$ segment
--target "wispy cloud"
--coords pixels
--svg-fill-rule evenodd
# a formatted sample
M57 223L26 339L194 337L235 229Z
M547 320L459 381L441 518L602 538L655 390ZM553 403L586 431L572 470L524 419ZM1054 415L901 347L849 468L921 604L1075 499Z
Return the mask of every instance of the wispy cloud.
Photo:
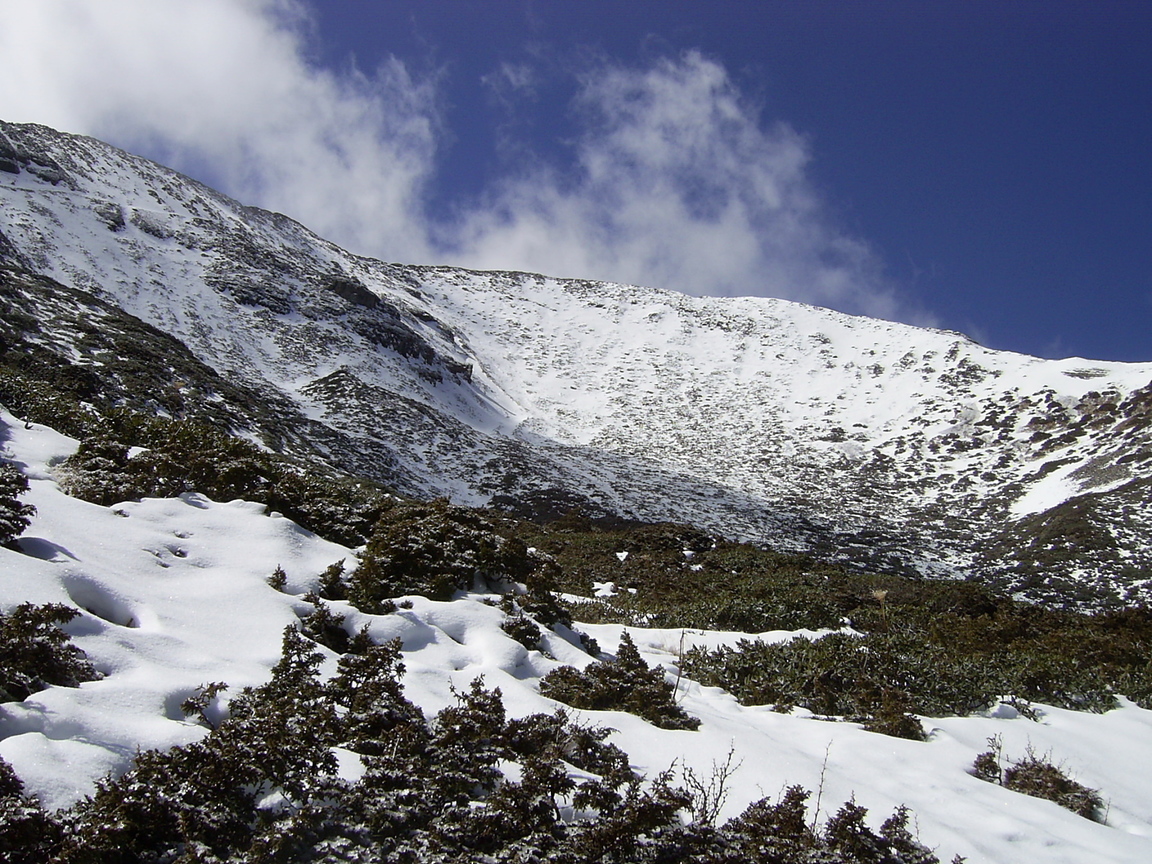
M247 202L284 212L357 252L393 260L437 262L632 282L702 294L778 296L861 313L908 319L919 316L899 302L868 245L836 228L808 178L809 147L787 124L766 124L718 63L696 52L636 68L600 61L578 70L578 93L572 108L581 128L567 165L536 158L509 162L530 167L509 172L449 222L430 219L424 205L448 125L435 77L419 77L393 58L371 72L322 69L309 60L309 21L306 8L293 0L204 0L182 4L121 0L84 3L74 0L0 1L0 116L95 135L193 173ZM510 64L492 72L487 83L505 112L531 109L538 69Z

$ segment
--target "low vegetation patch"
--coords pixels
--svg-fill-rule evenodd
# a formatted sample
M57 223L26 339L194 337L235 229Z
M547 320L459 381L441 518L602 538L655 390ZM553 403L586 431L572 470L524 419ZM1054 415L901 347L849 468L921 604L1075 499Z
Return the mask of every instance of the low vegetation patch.
M613 583L616 595L575 605L574 614L581 621L651 627L685 627L749 632L838 626L843 616L858 603L857 594L872 589L872 582L834 565L819 562L807 556L785 554L716 538L688 526L667 524L606 526L572 516L546 526L508 522L506 529L554 559L560 571L557 582L561 591L592 598L597 584Z
M0 760L0 849L9 861L97 864L127 861L266 862L400 862L551 861L563 862L750 861L795 864L817 860L833 864L935 864L939 860L909 833L909 812L901 807L876 831L865 824L866 810L849 801L819 829L808 813L806 790L793 786L775 803L765 798L723 826L695 818L692 794L674 785L669 772L647 779L630 770L628 756L607 740L609 729L575 723L564 711L508 720L499 690L487 690L480 679L430 721L403 695L399 643L365 646L341 658L336 676L326 683L319 677L320 655L313 644L290 627L285 633L283 655L266 686L244 689L230 704L228 716L194 744L138 754L127 773L100 781L96 793L67 810L48 813L27 796L9 766ZM347 781L337 775L334 745L359 755L365 770L360 780ZM204 716L204 700L224 689L218 682L189 711ZM516 781L499 770L500 763L519 765Z
M661 728L696 730L701 721L688 715L674 700L674 688L665 681L663 670L650 668L640 655L629 635L625 632L615 658L598 661L580 671L570 666L560 667L544 677L540 684L540 694L577 708L596 710L618 710L633 713Z
M534 559L522 542L504 537L477 510L452 505L443 499L431 502L400 505L384 515L377 524L349 584L349 599L358 608L371 613L381 600L407 594L418 594L436 600L448 600L459 590L497 590L514 582L525 582L544 561Z
M154 415L122 404L125 397L113 385L94 376L93 367L71 364L43 348L37 349L38 364L26 361L30 343L5 346L0 331L0 403L25 420L42 423L80 440L79 451L56 468L61 487L68 493L101 506L146 497L168 497L195 491L220 502L240 498L263 503L330 541L352 546L364 544L377 520L399 500L378 483L341 474L318 462L274 453L236 436L210 416L177 418ZM22 492L13 476L0 476L0 536L21 527L19 520L29 515L4 504L5 491ZM102 387L112 388L112 394L102 394Z
M799 705L817 714L860 722L870 729L913 739L924 734L914 715L961 715L983 710L1004 697L1027 713L1031 701L1098 713L1114 708L1119 694L1152 708L1152 611L1142 608L1087 614L1017 602L979 583L923 580L851 571L807 558L714 539L688 527L669 525L606 525L571 517L545 526L511 525L527 543L551 554L558 567L557 584L566 591L590 596L597 585L614 584L616 595L572 604L577 620L645 626L751 631L852 627L852 631L773 644L748 639L731 648L691 651L684 657L683 674L703 684L722 687L746 704L768 704L785 711Z
M969 714L988 708L1002 698L1011 700L1027 715L1030 701L1097 713L1116 707L1116 695L1123 694L1148 707L1152 678L1147 660L1152 634L1148 613L1139 611L1093 616L1051 612L1007 602L992 610L977 615L947 614L932 616L912 610L888 610L889 624L859 633L835 633L816 639L800 638L773 644L749 640L713 651L694 649L684 657L683 673L703 684L725 687L745 704L766 704L784 712L797 705L823 716L840 716L901 737L922 737L918 724L908 722L910 714L937 716Z
M241 498L262 503L331 541L353 546L362 544L381 515L395 505L396 499L376 484L356 480L274 454L198 421L151 418L118 409L105 417L112 429L83 439L77 453L58 466L57 473L63 490L81 499L104 505L150 497L170 497L194 491L220 502Z
M1073 780L1062 767L1052 763L1048 756L1040 757L1030 749L1022 759L1006 760L1003 753L1002 741L998 735L988 739L989 750L979 755L973 764L972 773L978 778L1024 794L1049 800L1092 821L1103 821L1104 803L1098 792Z
M53 685L75 687L85 681L96 680L99 676L81 649L72 644L68 635L60 628L79 614L77 610L58 603L39 605L24 602L6 614L0 614L0 702L21 701L34 693Z

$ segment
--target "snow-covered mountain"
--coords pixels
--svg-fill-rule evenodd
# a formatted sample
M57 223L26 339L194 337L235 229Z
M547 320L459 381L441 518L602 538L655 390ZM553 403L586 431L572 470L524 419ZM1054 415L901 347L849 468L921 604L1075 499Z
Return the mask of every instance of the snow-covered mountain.
M699 298L634 286L384 263L348 254L283 216L245 207L187 178L99 142L36 126L0 125L0 393L11 370L107 407L206 420L289 456L359 474L414 497L445 496L526 516L590 515L690 523L711 532L688 549L677 530L651 529L662 550L608 549L606 574L624 585L637 558L667 556L674 581L720 586L736 562L713 536L744 538L884 571L986 579L1032 598L1088 607L1147 597L1152 459L1152 365L1046 360L987 350L958 334L920 329L777 300ZM18 497L37 509L22 537L0 549L0 626L20 603L59 603L77 615L63 629L101 677L76 686L43 686L21 701L0 689L0 755L46 808L71 806L129 768L140 749L183 747L215 735L182 705L213 680L230 686L208 709L219 722L228 698L266 681L280 658L282 632L319 613L319 572L369 554L311 533L264 505L191 493L98 505L64 493L78 441L44 409L29 423L0 406L0 464L31 487ZM814 792L813 828L849 799L869 808L873 828L898 805L910 806L916 837L945 861L956 852L975 862L1140 862L1150 860L1148 693L1142 611L1093 618L1095 630L1052 630L1085 639L1108 675L1101 714L1076 708L1075 668L1028 669L1066 695L1063 708L1000 691L980 709L911 718L924 741L880 735L846 714L742 701L685 673L685 650L822 635L809 629L759 633L630 627L643 660L665 670L679 706L701 722L697 730L659 728L624 710L568 709L578 723L605 724L637 772L713 779L730 767L712 817L717 824L796 783ZM594 663L574 629L542 621L534 648L508 629L512 596L476 590L447 601L399 595L388 612L331 598L348 635L362 628L379 645L400 639L406 694L431 717L482 674L515 719L556 710L540 681L563 665L586 669ZM1104 797L1099 822L972 775L974 761L991 743L1007 757L1049 757ZM862 590L854 600L865 621L837 631L848 640L886 634L897 592ZM1027 631L1043 610L1021 603L1015 618L978 608L941 613ZM335 745L332 776L356 790L373 757ZM574 623L610 653L621 653L622 625ZM269 787L257 806L269 826L297 805ZM20 813L0 773L0 828L19 824ZM968 655L1005 666L1015 645L1007 638ZM814 564L801 575L834 601L831 577ZM502 782L517 783L523 764L501 761ZM1062 642L1036 655L1046 664L1066 649ZM339 655L319 647L329 677ZM579 823L573 798L561 815Z
M35 126L1 124L0 129L0 255L6 264L100 300L178 339L195 359L246 396L220 392L222 384L174 378L188 411L197 403L227 413L234 426L289 452L320 454L334 465L381 481L404 493L498 506L520 515L562 513L574 507L642 520L687 522L725 534L887 570L949 576L980 575L1032 598L1053 597L1093 605L1144 595L1152 553L1145 539L1152 528L1152 365L1041 359L986 349L957 333L916 328L768 298L698 298L655 289L512 273L389 264L349 254L281 215L246 207L174 172L94 140ZM46 324L38 337L81 364L106 362L66 321L92 315L93 304L75 299L71 316L63 314L59 290L13 287L14 302Z

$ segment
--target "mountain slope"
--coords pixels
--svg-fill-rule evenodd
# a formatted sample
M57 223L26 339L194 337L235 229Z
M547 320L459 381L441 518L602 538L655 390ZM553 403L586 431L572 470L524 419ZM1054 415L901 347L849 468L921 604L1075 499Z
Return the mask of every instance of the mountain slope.
M37 274L103 301L179 340L197 361L257 400L228 411L231 425L282 449L317 457L410 494L497 505L519 514L559 515L576 505L590 513L693 523L723 534L821 554L875 569L952 576L978 575L1029 597L1093 606L1147 597L1152 459L1152 364L1047 361L983 348L958 334L926 330L766 298L696 298L652 289L515 274L394 265L350 255L281 215L247 208L167 169L97 142L34 126L0 125L0 255L12 273ZM103 361L74 334L46 327L61 355L82 366Z

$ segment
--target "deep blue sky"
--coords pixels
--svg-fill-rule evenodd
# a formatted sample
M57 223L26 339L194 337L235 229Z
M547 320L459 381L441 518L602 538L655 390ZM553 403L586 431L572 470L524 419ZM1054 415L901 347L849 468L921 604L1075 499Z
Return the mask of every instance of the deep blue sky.
M942 326L965 331L987 345L1040 355L1152 361L1152 2L975 1L956 2L752 2L680 0L585 0L578 2L391 0L379 3L315 3L314 62L322 66L372 68L389 54L437 75L449 142L440 153L430 204L443 215L499 177L510 155L496 144L513 135L539 155L562 160L574 134L569 103L577 85L568 71L590 57L640 64L695 48L724 66L744 95L760 104L764 124L784 120L807 139L812 160L807 172L841 225L872 246L899 290L936 316ZM503 112L481 80L509 61L544 70L531 114Z

